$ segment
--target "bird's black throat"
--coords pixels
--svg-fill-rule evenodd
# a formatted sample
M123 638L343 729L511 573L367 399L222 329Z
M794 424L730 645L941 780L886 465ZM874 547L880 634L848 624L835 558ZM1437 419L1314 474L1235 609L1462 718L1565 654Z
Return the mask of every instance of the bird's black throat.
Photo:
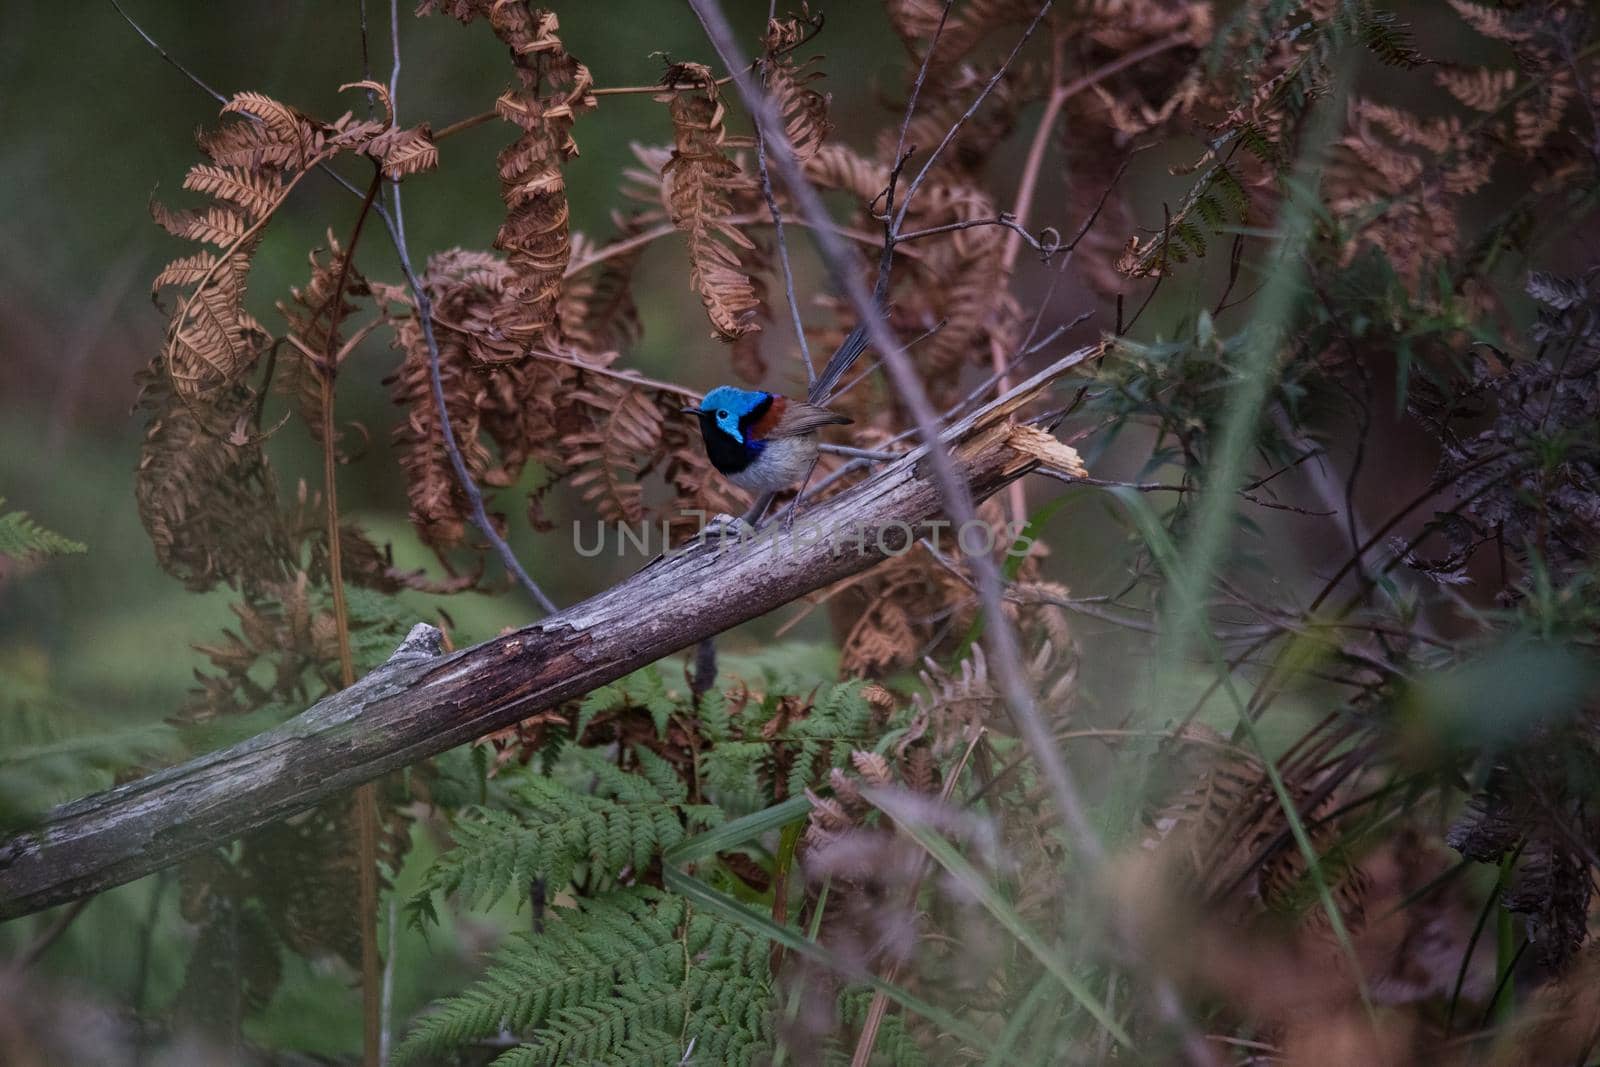
M743 443L718 426L714 412L698 412L700 426L708 457L719 472L727 475L736 474L746 469L761 453L761 444L753 441L749 429L764 416L770 408L772 401L769 396L740 419L740 431L746 437Z

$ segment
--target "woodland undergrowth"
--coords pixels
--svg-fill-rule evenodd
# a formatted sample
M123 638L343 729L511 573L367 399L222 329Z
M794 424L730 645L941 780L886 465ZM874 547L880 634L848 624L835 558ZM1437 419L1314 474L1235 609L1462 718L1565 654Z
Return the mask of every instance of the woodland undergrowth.
M239 1056L301 956L364 986L368 1062L421 1063L1587 1063L1600 1052L1600 956L1591 937L1600 854L1600 598L1600 264L1579 234L1600 207L1600 24L1578 0L1389 7L1369 0L884 0L900 81L830 95L827 5L776 15L747 47L804 177L836 213L808 218L716 54L663 60L654 85L603 87L563 43L560 21L603 16L506 0L426 0L415 14L498 38L510 59L502 95L447 126L399 122L427 107L353 71L346 114L323 118L253 91L226 97L183 180L187 207L151 203L155 222L186 244L151 284L167 326L141 382L145 436L133 488L160 567L193 591L229 590L235 624L196 643L206 663L170 734L73 742L48 694L8 685L6 822L83 768L126 777L163 761L174 737L243 736L302 709L381 662L414 620L400 596L448 603L468 591L548 603L537 576L577 562L551 514L666 526L675 541L749 502L715 473L683 408L699 394L634 369L641 260L661 256L721 378L790 390L860 319L808 252L817 226L841 236L935 408L950 419L1086 336L1097 354L1034 412L1088 462L982 505L1004 573L1006 619L986 617L966 546L928 541L798 606L755 657L706 645L369 788L182 865L176 884L192 946L184 986L144 1019L144 1042L192 1030ZM340 373L354 361L384 361L411 529L436 562L416 571L337 507L338 478L365 439L338 415ZM456 247L410 263L400 192L451 162L451 138L485 122L505 131L497 172L504 215L491 249ZM510 914L513 929L472 960L479 976L409 1017L379 1004L388 924L434 932ZM1096 849L1071 827L1020 734L985 636L1003 624L1021 641L1025 685L1087 801ZM347 192L299 286L256 304L251 266L309 184ZM870 353L834 405L855 420L839 444L894 453L916 442L914 409ZM570 187L565 168L611 109L649 110L661 131L609 189ZM83 546L0 514L0 552L24 572ZM829 452L814 483L826 497L872 477L874 460ZM274 451L291 434L309 434L326 460L320 470L286 470ZM568 209L581 196L612 207L609 233L575 232ZM826 671L788 631L803 620L832 636ZM510 531L544 534L524 573L506 572Z

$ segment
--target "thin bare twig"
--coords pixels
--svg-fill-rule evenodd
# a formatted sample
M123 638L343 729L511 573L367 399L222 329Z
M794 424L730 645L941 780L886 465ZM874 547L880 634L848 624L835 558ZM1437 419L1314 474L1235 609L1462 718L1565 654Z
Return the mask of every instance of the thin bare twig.
M342 539L337 487L337 450L335 434L335 384L339 366L337 326L355 253L382 184L382 170L375 162L373 176L345 248L332 294L313 314L312 321L327 316L324 351L313 365L319 372L324 490L328 544L328 580L333 602L341 684L344 689L355 683L348 612L342 569ZM369 782L356 787L354 804L357 833L358 887L362 974L363 1061L369 1067L379 1066L380 1027L378 951L376 937L377 887L377 788Z
M1063 107L1071 98L1102 80L1186 40L1188 36L1178 33L1133 51L1068 84L1059 84L1063 62L1064 41L1058 34L1052 42L1052 91L1029 148L1013 206L1016 224L1007 235L1001 258L1000 272L1008 285L1023 241L1029 235L1026 226L1037 188L1046 149ZM1068 259L1093 226L1128 165L1131 155L1122 162L1095 206L1066 248ZM997 387L1003 392L1010 384L1004 352L998 344L992 344L991 353ZM1008 503L1014 521L1022 521L1025 511L1024 489L1019 482L1008 489ZM1060 247L1059 235L1053 228L1046 231L1056 235L1056 246L1048 253L1034 244L1045 264ZM1060 275L1059 270L1049 281L1052 296ZM1040 307L1041 315L1049 298Z
M949 127L940 143L926 159L910 184L895 216L894 229L898 232L916 194L943 152L963 127L978 111L1042 21L1053 5L1053 0L1045 0L1010 52L963 114ZM934 51L930 45L929 56Z
M786 297L796 338L806 370L808 387L815 384L816 374L801 317L784 227L783 216L774 194L767 159L765 137L758 125L756 133L756 154L760 188L773 222L777 250L784 280ZM764 81L770 57L765 57L756 63ZM768 23L770 27L774 12L773 5L769 5Z
M1198 487L1156 482L1131 482L1101 479L1075 475L1045 467L1039 467L1033 473L1067 483L1107 488L1124 488L1142 492L1166 492L1187 493L1196 491ZM1236 491L1241 498L1260 507L1311 516L1325 517L1334 513L1330 511L1319 511L1263 499L1242 489Z
M128 25L167 62L179 71L190 81L204 91L219 103L227 103L227 97L217 91L187 67L175 58L160 44L145 31L123 8L117 0L110 0L113 7Z
M564 277L571 277L601 262L681 232L673 223L666 222L623 239L603 245L587 256L570 261L564 272ZM827 225L836 232L858 243L878 247L878 238L870 234L828 221ZM729 216L726 221L731 225L742 226L770 224L770 216L766 213L758 214L737 214ZM791 220L785 223L809 227L809 220Z
M391 211L377 210L391 236L399 263L416 302L418 319L429 356L430 387L440 426L442 443L449 458L459 486L469 502L473 523L495 550L506 569L544 612L554 614L556 606L526 571L488 516L483 498L461 454L447 408L443 390L440 365L441 357L434 329L432 300L414 271L406 240L402 200L399 181L390 181L389 188ZM398 0L391 0L391 27L393 63L389 85L391 101L398 125L398 99L396 91L401 65L398 38Z
M1000 226L1011 231L1008 239L1019 243L1026 243L1039 254L1042 262L1047 264L1063 247L1060 233L1053 227L1044 227L1036 236L1019 223L1015 215L1010 212L1001 212L993 218L970 219L900 234L896 238L896 243L900 244L940 234L982 226Z

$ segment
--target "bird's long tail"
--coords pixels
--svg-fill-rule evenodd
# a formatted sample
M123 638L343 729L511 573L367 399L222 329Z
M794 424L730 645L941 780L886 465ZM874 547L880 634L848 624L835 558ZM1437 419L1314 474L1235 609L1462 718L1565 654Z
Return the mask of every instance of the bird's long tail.
M863 323L852 330L832 356L813 384L808 395L808 401L819 406L825 405L839 381L868 346L867 326Z

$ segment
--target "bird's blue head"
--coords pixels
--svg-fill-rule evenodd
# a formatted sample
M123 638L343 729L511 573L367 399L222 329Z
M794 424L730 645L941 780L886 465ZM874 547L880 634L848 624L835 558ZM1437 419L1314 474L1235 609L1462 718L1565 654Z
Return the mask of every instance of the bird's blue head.
M745 443L745 436L741 426L741 421L764 402L770 399L770 395L761 391L744 390L729 386L721 386L706 394L697 412L701 416L702 424L712 422L725 433L741 444Z

